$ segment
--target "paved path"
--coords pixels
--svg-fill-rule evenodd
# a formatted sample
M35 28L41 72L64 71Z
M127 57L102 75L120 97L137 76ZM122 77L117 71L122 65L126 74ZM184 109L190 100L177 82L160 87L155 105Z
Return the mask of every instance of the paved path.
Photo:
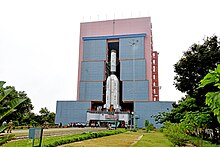
M84 132L88 132L92 131L93 132L97 131L106 130L106 128L89 128L91 127L79 128L74 127L70 128L58 128L44 129L43 132L43 136L58 136L72 134L78 134ZM16 135L16 139L23 139L28 138L29 130L27 129L23 130L12 130L12 134L15 134ZM8 133L3 133L6 134Z
M104 130L107 128L89 128L91 127L79 128L73 127L71 128L55 128L45 129L42 131L47 132L59 132L72 131L81 130L81 131L96 130ZM27 133L30 131L27 129L23 130L12 130L13 135L14 134Z

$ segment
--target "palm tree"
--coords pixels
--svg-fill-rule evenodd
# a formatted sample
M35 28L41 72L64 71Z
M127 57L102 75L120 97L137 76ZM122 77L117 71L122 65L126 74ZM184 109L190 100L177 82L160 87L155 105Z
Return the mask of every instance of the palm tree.
M9 88L6 89L2 86L7 82L1 81L0 82L0 121L2 121L4 117L10 114L15 111L15 108L26 100L27 99L17 98L16 98L10 101L8 105L6 106L2 104L1 105L1 101L3 101L7 96L8 95L12 92L13 89ZM0 124L0 132L1 132L6 129L7 126Z

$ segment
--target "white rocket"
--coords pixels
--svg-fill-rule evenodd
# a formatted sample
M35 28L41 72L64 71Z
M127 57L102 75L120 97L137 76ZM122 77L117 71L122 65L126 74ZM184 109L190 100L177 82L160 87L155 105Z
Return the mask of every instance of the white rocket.
M107 110L111 108L109 107L113 107L113 109L120 109L119 102L119 81L115 74L114 74L116 71L116 52L117 51L113 50L111 52L111 66L110 68L111 74L112 75L108 76L106 83L106 104L104 106Z

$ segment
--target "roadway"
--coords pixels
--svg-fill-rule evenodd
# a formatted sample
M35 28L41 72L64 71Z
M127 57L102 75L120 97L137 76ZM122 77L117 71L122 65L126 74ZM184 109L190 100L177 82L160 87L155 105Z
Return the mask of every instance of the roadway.
M72 134L79 134L85 132L95 132L99 131L106 130L106 128L93 128L89 127L81 128L75 127L72 127L68 128L55 128L43 129L43 136L58 136ZM16 139L23 139L28 138L29 130L27 129L23 129L25 130L12 130L12 134L15 134ZM3 134L8 134L6 133L5 133Z

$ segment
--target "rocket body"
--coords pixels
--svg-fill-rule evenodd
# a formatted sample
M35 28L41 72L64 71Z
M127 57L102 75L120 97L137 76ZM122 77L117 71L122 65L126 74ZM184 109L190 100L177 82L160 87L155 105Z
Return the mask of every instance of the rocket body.
M111 63L110 61L111 65L110 70L112 73L115 72L116 72L116 61L117 55L116 57L116 52L117 51L113 50L111 52L111 61L110 59Z
M106 93L106 108L109 109L111 105L112 105L114 109L118 109L119 107L119 82L117 77L113 74L111 75L107 78Z
M110 109L111 106L113 106L113 109L119 109L120 106L119 105L120 101L119 103L119 81L117 77L114 73L116 72L116 52L117 51L113 50L111 52L111 68L110 70L112 74L109 76L108 77L106 83L106 103L105 105L106 109Z

